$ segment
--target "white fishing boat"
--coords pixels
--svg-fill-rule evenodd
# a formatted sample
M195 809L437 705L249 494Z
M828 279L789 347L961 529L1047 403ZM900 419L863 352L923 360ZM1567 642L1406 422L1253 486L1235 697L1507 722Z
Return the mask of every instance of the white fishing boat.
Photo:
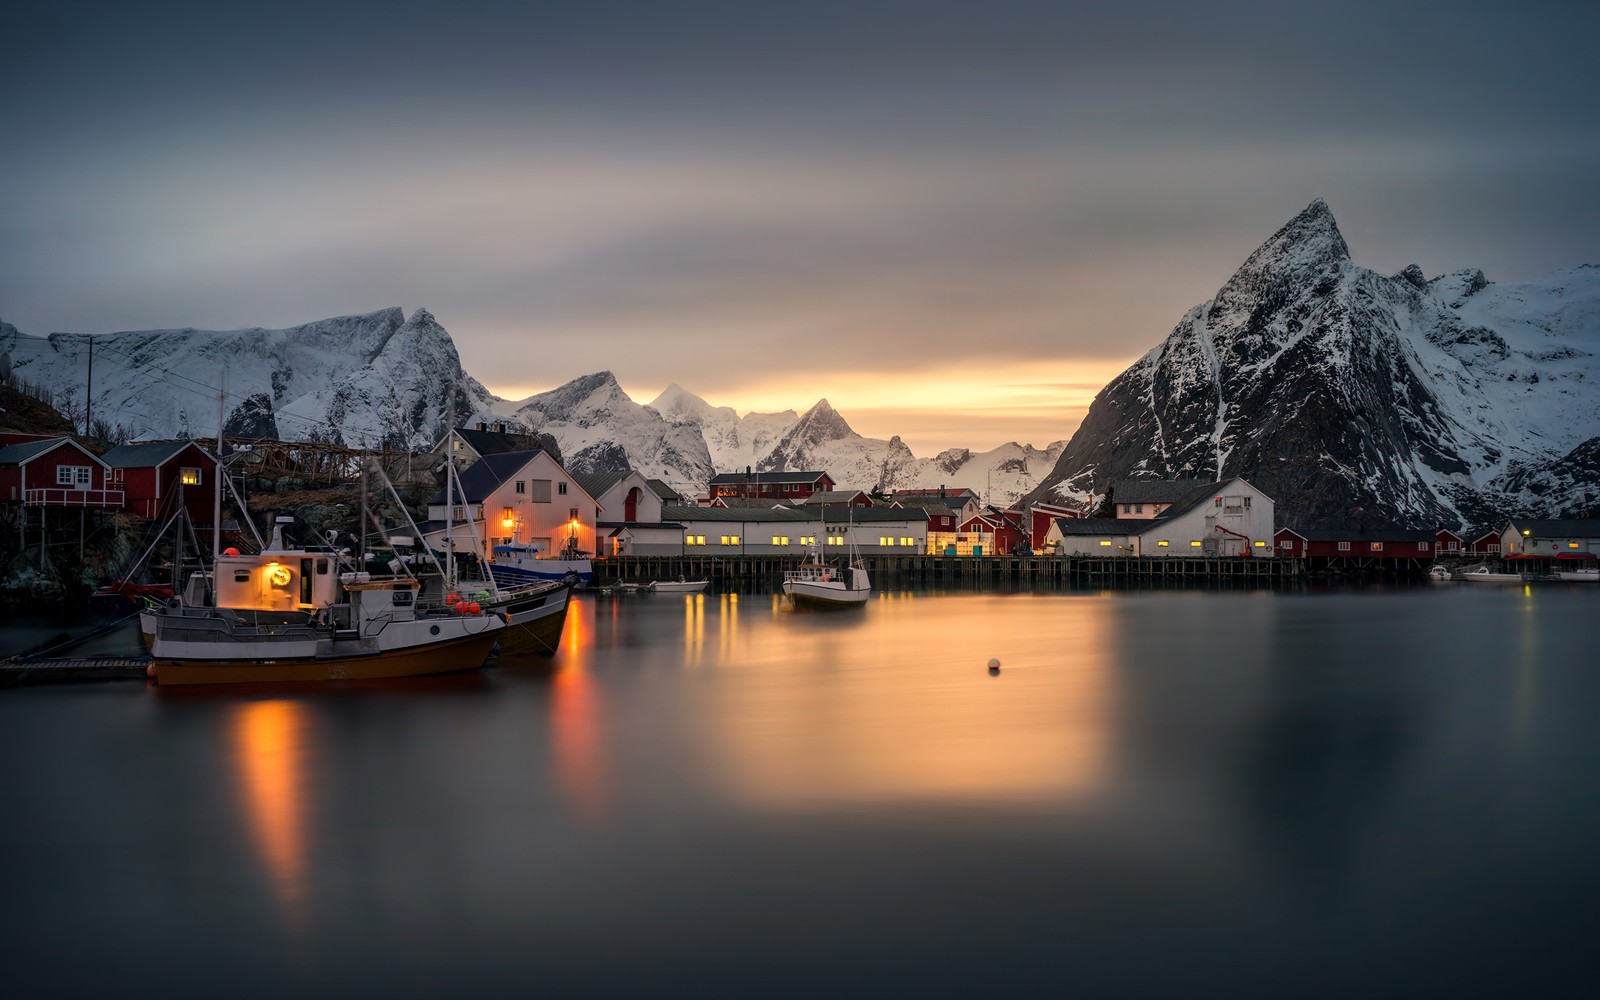
M867 571L852 546L849 557L838 566L822 557L820 546L814 546L806 561L796 568L785 572L781 591L792 606L829 609L864 607L871 595L871 586Z
M1556 575L1562 582L1579 582L1600 583L1600 567L1587 567L1585 568L1565 568L1556 570Z
M552 557L544 550L522 544L493 545L490 571L501 586L515 587L541 582L556 581L575 587L593 585L593 567L591 558L582 553L564 552L559 557Z
M642 589L658 594L694 594L703 592L709 584L709 580L688 580L681 577L673 581L661 580L642 585Z
M1475 568L1462 573L1458 578L1464 581L1478 583L1521 584L1527 581L1523 573L1510 573L1491 570L1487 565L1481 565Z
M1455 572L1449 567L1443 564L1435 564L1429 568L1428 575L1431 582L1453 582L1456 578Z

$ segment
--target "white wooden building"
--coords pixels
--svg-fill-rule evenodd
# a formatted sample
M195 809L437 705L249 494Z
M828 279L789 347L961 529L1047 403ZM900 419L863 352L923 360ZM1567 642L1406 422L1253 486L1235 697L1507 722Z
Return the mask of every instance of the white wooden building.
M1196 484L1187 495L1169 504L1158 517L1057 519L1046 532L1045 550L1056 554L1173 557L1216 556L1274 556L1274 505L1272 499L1243 479L1237 477L1223 482Z

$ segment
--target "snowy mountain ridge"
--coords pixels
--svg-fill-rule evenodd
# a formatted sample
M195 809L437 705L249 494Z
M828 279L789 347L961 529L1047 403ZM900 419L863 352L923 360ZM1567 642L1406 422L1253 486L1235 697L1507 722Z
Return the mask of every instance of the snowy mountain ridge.
M633 468L693 496L703 495L717 472L810 468L827 470L842 487L865 489L946 485L993 491L994 502L1010 502L1029 490L1066 442L1041 449L1012 444L981 454L955 448L931 459L916 459L897 436L888 441L861 438L824 399L802 415L793 410L739 415L732 407L717 407L673 384L647 406L632 401L609 371L593 373L520 401L500 399L463 370L451 336L428 311L393 308L279 329L136 331L94 336L58 333L38 339L0 322L0 356L16 377L49 389L75 423L83 424L91 350L93 358L91 417L98 427L131 440L215 436L224 380L229 404L222 423L228 435L322 440L354 447L426 449L452 425L500 422L554 436L572 472Z
M1037 495L1085 496L1120 478L1247 478L1277 500L1280 525L1454 526L1485 523L1508 509L1549 516L1575 513L1588 482L1571 470L1600 432L1600 269L1586 265L1520 284L1491 284L1480 271L1462 271L1427 280L1415 264L1390 277L1356 265L1327 205L1318 199L1262 244L1210 300L1188 311L1169 336L1103 389Z

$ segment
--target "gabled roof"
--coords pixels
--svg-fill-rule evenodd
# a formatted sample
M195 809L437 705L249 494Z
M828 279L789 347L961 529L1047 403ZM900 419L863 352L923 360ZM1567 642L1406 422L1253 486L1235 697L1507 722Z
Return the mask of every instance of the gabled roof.
M647 479L647 483L653 492L665 503L681 503L685 498L661 479Z
M710 506L718 507L748 509L770 509L776 507L793 507L798 504L787 499L765 498L723 497L714 497L710 502Z
M1224 488L1235 482L1248 482L1239 477L1207 483L1189 483L1189 492L1170 502L1170 506L1163 511L1151 524L1165 524L1188 513L1203 504L1210 503L1215 497L1223 494ZM1112 501L1120 504L1122 498L1114 496Z
M1593 538L1600 537L1600 519L1554 519L1526 520L1513 518L1507 524L1520 533L1527 533L1536 538L1564 537L1569 538Z
M487 499L491 494L539 455L543 453L543 448L527 451L502 453L484 456L469 468L459 474L460 496L453 500L447 500L446 490L442 488L430 499L429 504L434 505L449 503L477 503Z
M1142 503L1175 504L1192 494L1199 486L1208 490L1215 484L1194 480L1125 479L1113 481L1110 488L1112 502L1119 504L1126 503Z
M935 500L941 498L951 500L957 499L964 495L969 495L976 500L979 495L975 490L967 487L949 487L943 488L934 487L930 488L906 488L893 491L892 496L898 499L911 500L919 500L924 499Z
M71 438L59 437L50 439L0 447L0 465L23 465L63 445L70 446L97 463L101 463L101 459L93 455Z
M930 516L954 517L959 512L945 503L935 501L912 500L902 503L899 509L920 509Z
M471 428L458 428L455 433L463 442L481 457L497 454L502 454L528 450L529 444L536 443L536 437L530 434L501 432Z
M760 482L776 484L781 483L813 483L828 475L825 471L768 471L764 472L741 472L717 474L711 478L708 485L740 485Z
M597 499L632 473L630 469L616 472L588 473L569 473L571 479L575 481L582 489L592 497Z
M102 460L110 468L157 468L191 446L199 448L197 443L187 440L134 443L119 445L102 456ZM211 455L201 450L209 461Z

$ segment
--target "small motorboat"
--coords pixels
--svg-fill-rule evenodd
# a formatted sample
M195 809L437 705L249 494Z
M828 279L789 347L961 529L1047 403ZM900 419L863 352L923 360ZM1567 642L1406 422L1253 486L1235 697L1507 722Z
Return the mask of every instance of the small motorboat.
M651 593L662 594L694 594L703 592L709 584L709 580L686 580L681 576L674 580L668 581L664 580L656 581L643 585L641 589Z
M1525 582L1525 576L1521 573L1498 572L1490 569L1487 565L1482 565L1461 574L1459 579L1470 582L1481 583L1520 584Z

